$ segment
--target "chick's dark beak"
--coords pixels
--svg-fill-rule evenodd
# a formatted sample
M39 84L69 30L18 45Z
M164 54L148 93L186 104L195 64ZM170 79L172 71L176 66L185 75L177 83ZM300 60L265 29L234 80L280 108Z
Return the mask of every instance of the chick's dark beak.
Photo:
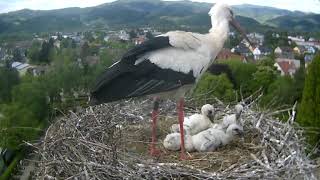
M212 123L214 119L213 111L208 111L208 118L209 118Z
M235 19L233 16L230 22L231 25L238 31L239 31L242 36L250 45L254 50L254 47L250 40L249 39L246 35L245 31L244 30L240 25Z

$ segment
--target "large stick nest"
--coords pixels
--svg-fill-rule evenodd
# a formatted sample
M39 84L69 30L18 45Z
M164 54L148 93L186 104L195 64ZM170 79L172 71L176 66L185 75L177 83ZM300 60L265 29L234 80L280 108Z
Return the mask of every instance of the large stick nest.
M148 152L151 136L151 125L150 116L153 102L149 99L135 99L126 101L111 103L88 108L78 113L69 112L70 114L60 118L48 128L41 145L36 147L36 153L40 153L40 162L34 178L41 179L155 179L163 178L208 179L245 179L249 178L260 179L317 179L313 174L315 166L306 154L304 139L302 135L303 130L294 124L295 112L295 107L288 109L271 112L263 112L259 110L254 100L247 104L242 115L244 122L245 136L243 140L237 139L232 143L213 152L203 153L191 153L189 160L179 161L179 152L170 152L165 150L162 145L162 141L169 132L169 127L178 122L175 103L171 101L163 101L160 106L160 112L158 124L158 147L163 151L159 157L151 157ZM215 105L216 111L216 119L233 112L233 106L227 106L218 101ZM200 106L196 105L193 100L188 100L186 110L186 115L199 111ZM288 112L290 118L285 122L279 121L273 116L282 112Z

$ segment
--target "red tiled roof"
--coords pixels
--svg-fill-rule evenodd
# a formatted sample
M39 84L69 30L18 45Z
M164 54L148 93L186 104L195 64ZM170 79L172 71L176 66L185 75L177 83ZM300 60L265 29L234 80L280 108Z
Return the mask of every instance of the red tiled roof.
M291 70L295 70L296 68L294 64L295 63L293 63L289 61L280 61L282 62L277 62L280 67L285 74L286 75L290 75L289 71Z
M215 59L220 60L236 59L242 60L240 61L245 61L245 57L244 56L232 53L230 49L222 49L217 56L217 58Z

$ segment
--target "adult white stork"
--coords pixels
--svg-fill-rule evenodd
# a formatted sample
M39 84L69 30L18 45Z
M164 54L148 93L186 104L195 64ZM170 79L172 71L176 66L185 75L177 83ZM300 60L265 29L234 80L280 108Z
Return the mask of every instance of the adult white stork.
M179 31L172 31L162 35L158 36L135 47L123 55L121 59L110 67L99 77L95 86L91 92L91 98L94 104L113 101L128 98L171 91L173 90L182 89L196 83L211 64L219 52L222 48L224 43L228 36L229 30L229 23L232 25L249 41L244 32L234 18L233 13L229 6L224 4L215 4L208 13L211 17L212 27L207 34L202 34ZM183 101L181 99L179 107L179 119L181 138L181 143L182 159L184 156L183 111L182 113ZM154 108L153 126L155 126L157 112L157 108ZM152 144L155 144L155 129L154 127L153 136ZM151 153L156 152L153 145L151 149ZM183 97L183 93L180 93L180 98Z

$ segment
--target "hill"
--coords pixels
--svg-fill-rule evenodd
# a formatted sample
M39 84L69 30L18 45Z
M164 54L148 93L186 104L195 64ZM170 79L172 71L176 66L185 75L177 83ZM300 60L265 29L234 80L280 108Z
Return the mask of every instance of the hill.
M289 30L300 31L319 32L320 30L320 15L318 14L309 14L311 15L299 16L287 15L278 17L267 21L268 24L275 27L281 27L282 29Z
M253 5L248 4L244 4L242 5L237 5L233 6L235 13L241 16L253 18L259 22L262 23L264 23L269 20L275 18L282 16L290 15L291 16L299 16L297 17L303 16L308 14L298 11L291 11L283 9L274 8L270 7Z
M98 6L86 8L68 8L64 9L43 11L26 9L8 13L0 14L0 34L16 32L21 33L47 32L62 31L81 31L89 29L106 28L121 28L130 27L153 26L165 30L178 29L202 32L206 32L210 25L210 20L207 13L213 4L187 1L171 1L149 0L120 0L110 3L106 3ZM240 22L248 31L263 31L273 28L269 26L271 25L276 28L283 29L290 27L290 23L295 23L296 29L309 31L311 25L314 29L320 22L318 15L290 11L267 7L250 5L240 5L233 7ZM286 21L288 16L297 18L297 21ZM307 19L307 23L303 21Z
M55 10L45 11L37 11L26 9L5 14L0 15L0 24L4 24L0 28L0 33L19 32L24 32L28 33L41 32L55 31L60 30L60 31L67 30L74 30L83 28L85 26L81 20L81 15L84 11L79 8L68 8L66 9Z

